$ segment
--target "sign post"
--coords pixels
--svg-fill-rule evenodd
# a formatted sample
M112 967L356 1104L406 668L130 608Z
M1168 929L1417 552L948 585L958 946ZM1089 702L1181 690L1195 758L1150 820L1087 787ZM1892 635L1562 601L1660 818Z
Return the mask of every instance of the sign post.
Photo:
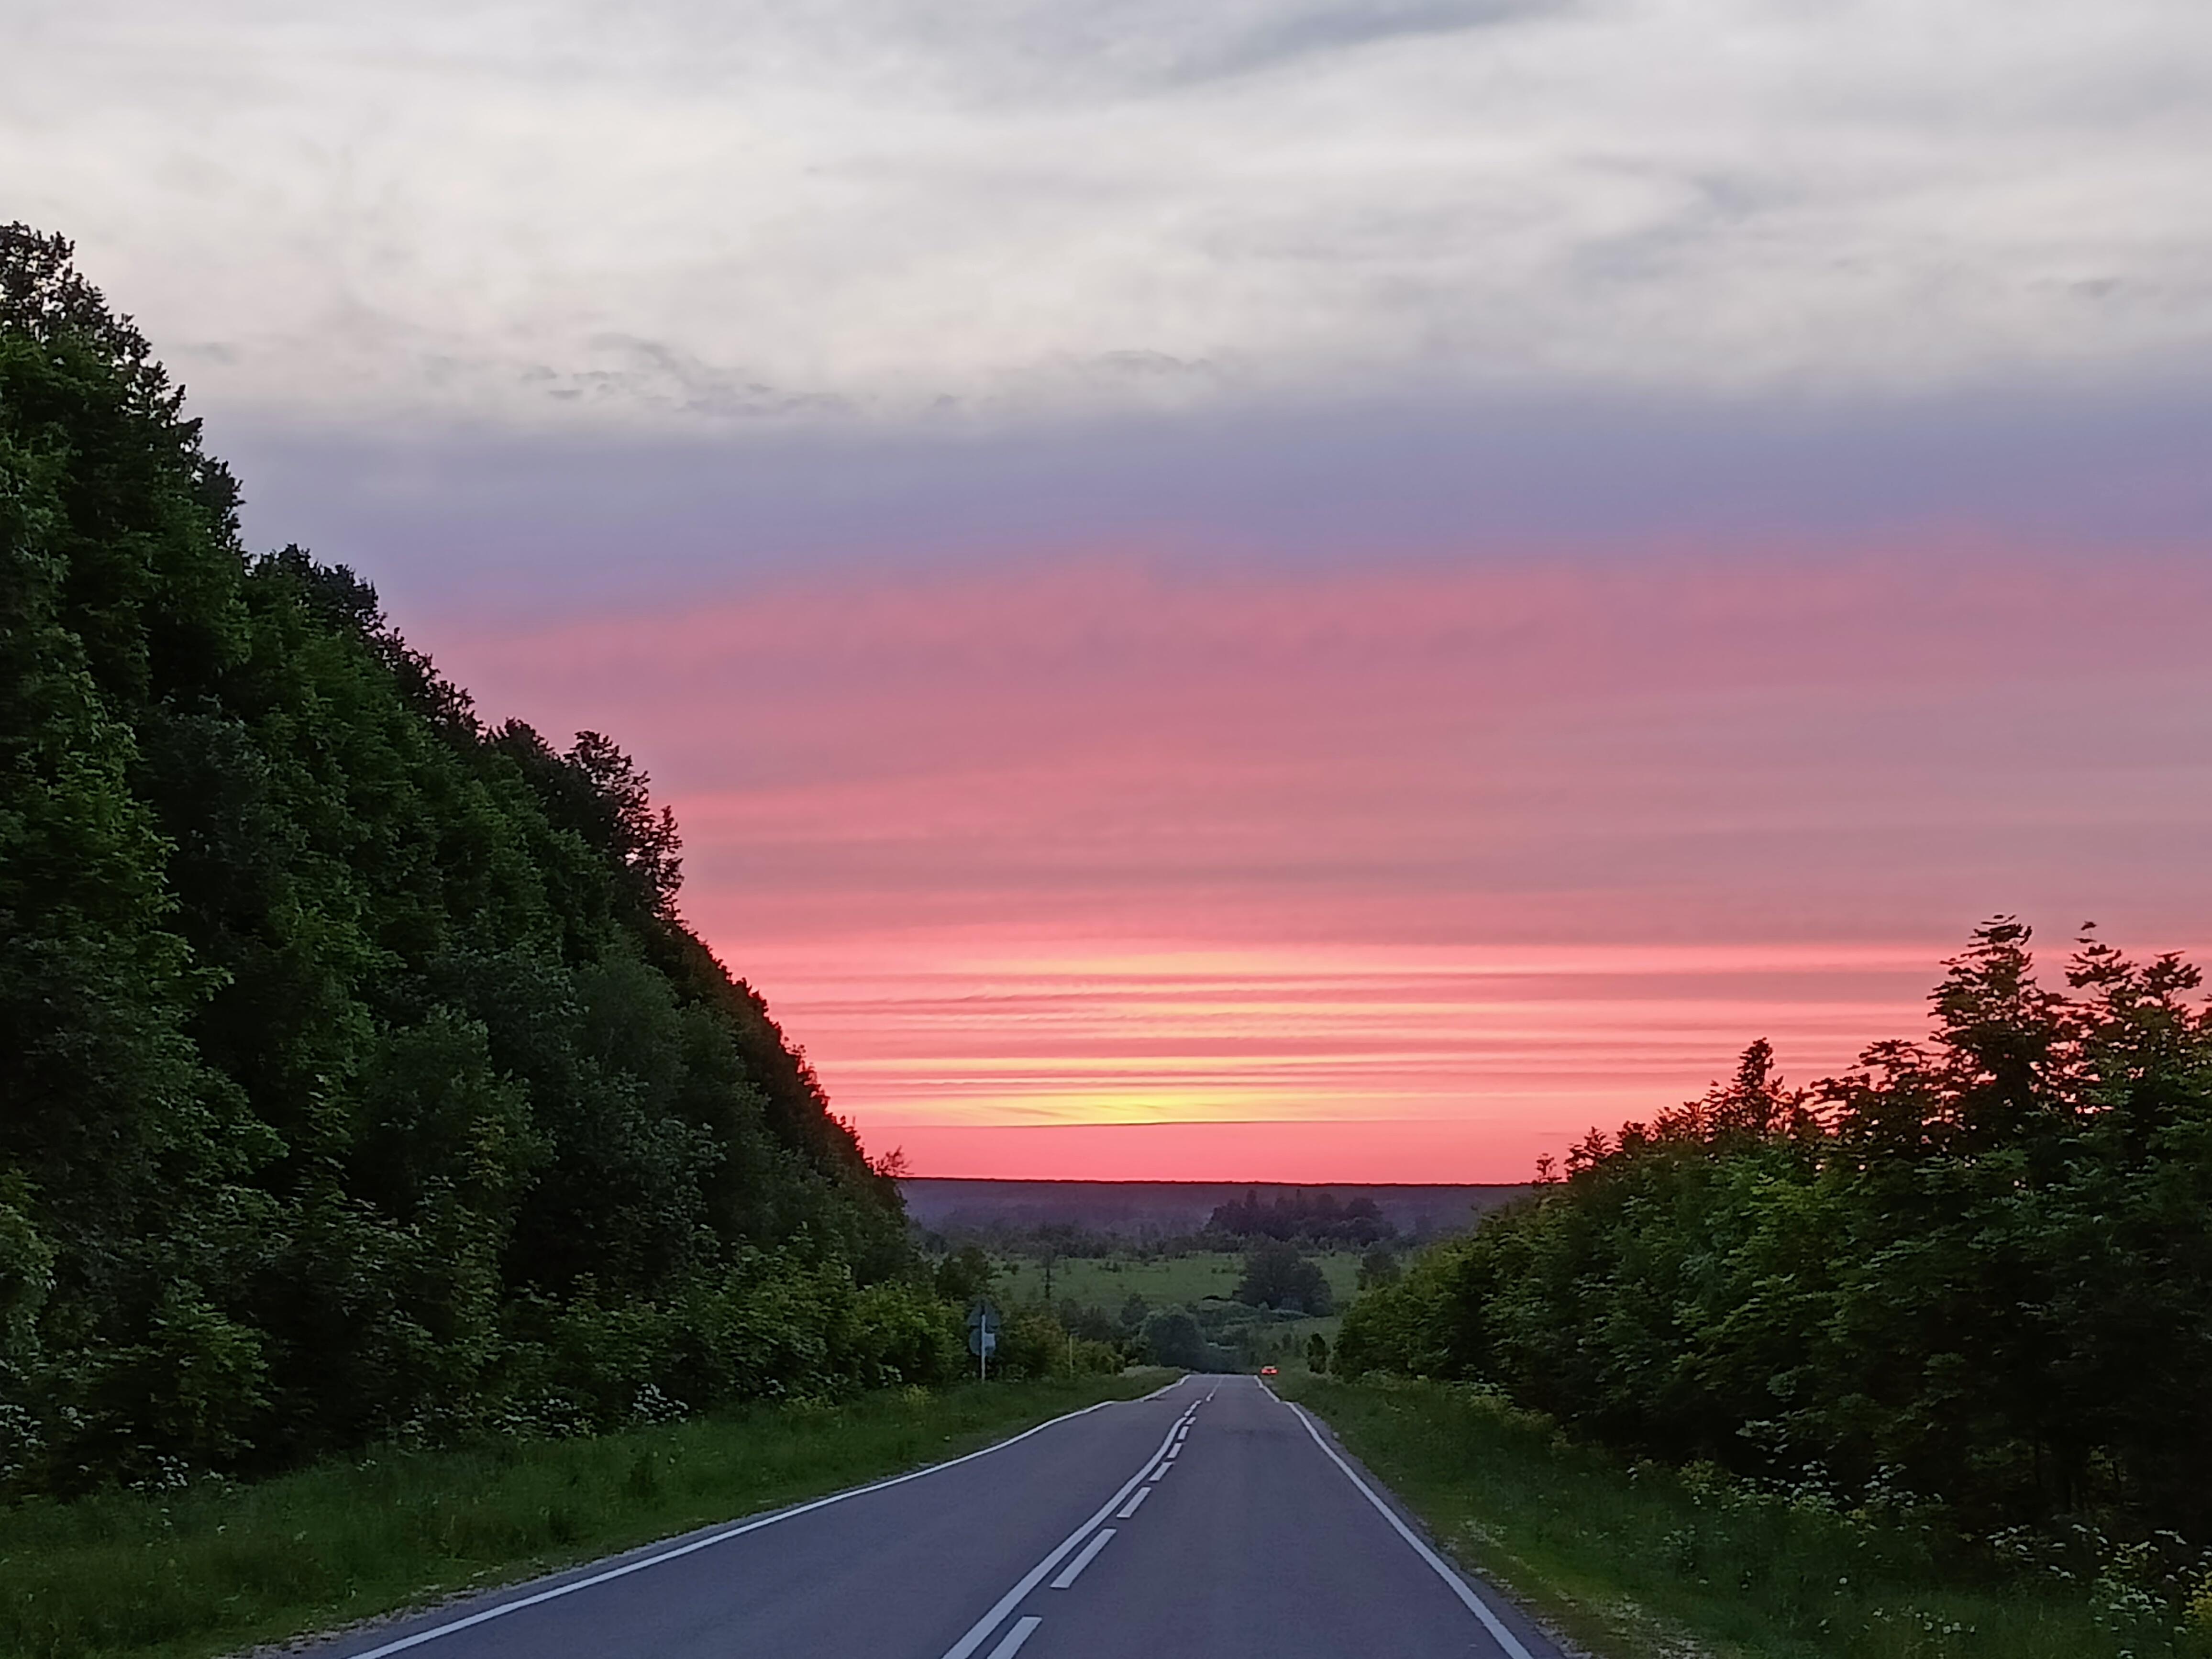
M998 1346L1000 1316L995 1307L988 1301L978 1301L970 1309L967 1318L968 1346L979 1360L979 1380L987 1380L989 1359Z

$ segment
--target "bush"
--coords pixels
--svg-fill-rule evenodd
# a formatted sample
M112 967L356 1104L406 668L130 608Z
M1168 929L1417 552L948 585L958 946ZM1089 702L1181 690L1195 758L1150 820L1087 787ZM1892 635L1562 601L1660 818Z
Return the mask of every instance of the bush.
M1234 1299L1247 1305L1301 1312L1311 1316L1325 1316L1333 1310L1334 1298L1321 1267L1287 1243L1270 1240L1257 1244L1247 1255L1243 1273L1234 1292Z
M1142 1330L1145 1343L1154 1364L1188 1370L1204 1370L1214 1368L1215 1351L1206 1340L1194 1316L1187 1309L1171 1309L1148 1316Z
M1678 1111L1583 1143L1565 1180L1418 1260L1400 1285L1364 1296L1348 1314L1337 1350L1339 1369L1476 1380L1618 1444L1680 1463L1702 1458L1749 1475L1859 1499L1905 1493L1941 1502L1974 1532L2077 1515L2142 1536L2160 1527L2201 1541L2212 1537L2212 1425L2198 1395L2212 1364L2212 1014L2196 996L2197 970L2171 957L2138 964L2089 939L2072 961L2065 994L2036 982L2024 927L2005 920L1984 927L1936 990L1934 1042L1876 1044L1856 1072L1801 1092L1780 1085L1765 1043L1748 1050L1734 1080Z
M613 741L586 732L562 749L521 723L492 726L390 627L368 584L293 547L252 556L239 541L238 490L143 337L74 271L64 240L0 225L0 1491L65 1492L184 1467L253 1474L388 1434L442 1438L507 1419L573 1427L757 1395L826 1393L944 1373L948 1314L917 1289L896 1181L871 1164L764 1006L680 921L677 826Z

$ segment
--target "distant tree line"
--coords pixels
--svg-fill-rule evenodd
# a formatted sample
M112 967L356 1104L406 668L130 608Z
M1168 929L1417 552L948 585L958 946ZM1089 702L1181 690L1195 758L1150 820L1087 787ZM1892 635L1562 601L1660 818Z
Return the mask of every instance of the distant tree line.
M1246 1252L1239 1277L1226 1296L1210 1293L1181 1306L1153 1307L1141 1292L1130 1291L1115 1310L1064 1296L1054 1302L1047 1288L1018 1303L998 1291L999 1265L982 1246L971 1243L948 1250L936 1260L934 1284L940 1295L963 1305L990 1298L1012 1325L1040 1315L1047 1316L1076 1369L1107 1369L1124 1364L1155 1364L1212 1370L1235 1370L1283 1352L1285 1340L1272 1334L1280 1324L1333 1313L1335 1297L1321 1266L1291 1243L1262 1238ZM1398 1269L1395 1252L1379 1245L1364 1257L1360 1271L1362 1284L1386 1282Z
M2212 1024L2194 967L2170 955L2140 963L2087 936L2056 991L2036 978L2026 927L2003 918L1981 927L1933 994L1933 1040L1876 1043L1852 1073L1800 1091L1782 1086L1765 1042L1747 1049L1734 1079L1691 1105L1583 1142L1562 1180L1417 1261L1399 1284L1363 1296L1348 1314L1334 1359L1340 1372L1377 1369L1480 1382L1624 1447L1863 1498L1937 1504L1978 1528L2087 1516L2130 1529L2212 1539L2212 1421L2203 1392L2212 1371Z
M1291 1191L1265 1200L1256 1188L1214 1207L1206 1231L1216 1237L1239 1241L1262 1238L1318 1244L1370 1245L1396 1237L1396 1228L1382 1215L1374 1199L1362 1194L1345 1201L1328 1192Z
M368 584L296 549L248 557L238 538L238 489L140 334L71 269L68 244L15 226L0 231L0 1492L59 1491L202 1468L263 1470L381 1436L441 1439L495 1429L568 1433L749 1395L817 1393L965 1372L958 1311L915 1261L895 1182L875 1171L763 1005L679 920L678 830L620 749L590 732L560 748L521 723L491 726L387 624Z

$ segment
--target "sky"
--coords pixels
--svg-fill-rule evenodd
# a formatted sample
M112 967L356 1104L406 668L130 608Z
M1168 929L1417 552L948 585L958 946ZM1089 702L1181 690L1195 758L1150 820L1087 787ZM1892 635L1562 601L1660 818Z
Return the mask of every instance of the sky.
M684 827L687 917L769 1003L870 1146L928 1175L1512 1182L1579 1137L1698 1093L1758 1036L1804 1082L1923 1024L1925 991L1978 920L2017 912L2057 956L2085 921L2131 951L2203 948L2212 927L2212 13L2196 0L1367 0L544 4L14 0L0 70L0 213L75 237L81 266L145 328L246 483L247 537L352 564L488 717L611 732L641 759Z

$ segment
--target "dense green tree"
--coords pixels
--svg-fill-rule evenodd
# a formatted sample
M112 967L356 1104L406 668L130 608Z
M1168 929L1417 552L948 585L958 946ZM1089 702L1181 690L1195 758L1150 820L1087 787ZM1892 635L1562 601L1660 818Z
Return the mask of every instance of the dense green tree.
M950 1301L963 1307L989 1295L997 1271L988 1254L978 1246L968 1245L948 1254L936 1267L935 1282L939 1293Z
M1396 1283L1403 1274L1403 1263L1398 1253L1386 1245L1378 1245L1363 1254L1357 1274L1356 1287L1362 1291L1382 1287Z
M1875 1044L1856 1071L1801 1094L1779 1086L1765 1043L1748 1050L1735 1077L1698 1103L1583 1143L1565 1180L1415 1262L1401 1285L1365 1296L1346 1317L1337 1365L1474 1378L1636 1449L1828 1486L1845 1494L1907 1492L1944 1502L1978 1525L2086 1514L2212 1539L2212 1431L2196 1400L2212 1362L2212 1025L2194 968L2172 956L2137 963L2089 937L2057 991L2037 981L2026 929L2008 917L1981 928L1934 992L1931 1040Z
M65 1488L173 1462L250 1468L383 1433L459 1433L488 1421L618 1420L636 1401L841 1387L957 1364L957 1327L934 1292L911 1288L902 1206L754 994L681 924L677 827L616 744L588 732L562 749L520 723L492 727L386 624L368 585L294 548L254 558L239 546L235 489L140 334L72 270L67 244L16 226L0 230L0 1482Z
M1256 1188L1249 1188L1243 1197L1226 1201L1213 1209L1205 1229L1208 1233L1241 1240L1261 1238L1334 1244L1371 1244L1395 1236L1395 1231L1371 1197L1363 1194L1344 1201L1328 1191L1278 1193L1272 1200L1262 1200Z
M1264 1239L1248 1252L1240 1279L1232 1298L1245 1304L1319 1316L1331 1312L1334 1305L1330 1287L1320 1267L1300 1253L1295 1246L1280 1240Z
M1216 1354L1194 1316L1188 1308L1165 1309L1147 1317L1143 1328L1144 1342L1156 1364L1201 1371L1213 1367Z

